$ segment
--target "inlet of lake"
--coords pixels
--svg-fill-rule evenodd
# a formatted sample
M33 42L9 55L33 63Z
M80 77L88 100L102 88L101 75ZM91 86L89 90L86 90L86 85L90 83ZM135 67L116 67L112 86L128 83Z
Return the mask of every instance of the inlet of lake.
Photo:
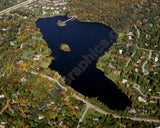
M97 23L93 23L79 22L78 20L70 21L66 23L67 25L63 27L57 27L57 20L65 21L69 18L62 16L56 16L58 17L46 18L40 18L36 23L37 27L38 27L43 35L44 40L47 42L49 47L52 51L52 55L55 59L50 66L51 69L58 71L61 75L66 77L66 83L70 84L70 86L80 93L86 96L91 97L98 97L98 99L105 104L111 109L124 110L128 105L129 107L131 103L127 96L109 79L105 77L103 72L97 69L96 68L97 59L105 53L103 52L108 50L116 40L117 34L110 28L104 25ZM67 53L60 50L60 44L68 44L71 49L71 52Z

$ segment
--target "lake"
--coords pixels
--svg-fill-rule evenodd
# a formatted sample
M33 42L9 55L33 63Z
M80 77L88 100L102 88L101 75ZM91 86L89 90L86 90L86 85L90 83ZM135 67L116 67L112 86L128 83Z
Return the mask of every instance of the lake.
M68 19L67 17L57 16L59 17L47 18L40 18L36 23L38 28L40 28L42 34L44 39L48 44L49 47L52 51L52 55L55 59L50 66L51 69L58 71L61 75L66 77L66 81L67 85L69 85L77 91L86 96L93 97L98 97L99 100L105 104L111 109L124 110L128 105L129 107L131 103L127 96L120 90L117 87L112 81L105 77L103 72L97 69L96 68L97 59L104 54L104 51L107 51L116 40L117 35L112 29L104 25L96 23L92 23L80 22L77 20L67 22L67 25L63 27L57 27L57 21L59 20L64 21ZM65 43L69 45L71 52L67 53L60 50L60 45Z

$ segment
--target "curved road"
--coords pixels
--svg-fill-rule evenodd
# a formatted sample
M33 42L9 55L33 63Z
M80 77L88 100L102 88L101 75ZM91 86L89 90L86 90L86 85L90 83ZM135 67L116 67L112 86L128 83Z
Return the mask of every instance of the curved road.
M75 96L76 99L81 101L87 105L87 109L90 108L94 109L96 111L106 115L111 114L111 113L106 112L103 110L92 104L76 95ZM38 73L32 71L32 72L26 70L18 69L20 70L31 73L32 74L36 75L40 75L46 78L47 78L52 81L56 82L61 88L66 90L67 92L67 88L66 88L62 85L56 80L46 75ZM125 118L130 119L136 121L140 121L151 122L155 122L160 123L160 120L149 119L145 118L138 118L126 117L122 117L122 118ZM121 117L122 116L115 115L113 114L111 115L115 118L121 118ZM84 113L80 121L83 120L83 119L85 115ZM86 110L85 114L87 112Z
M150 50L149 57L148 58L142 66L142 73L143 71L144 75L148 75L150 73L144 68L145 66L148 62L149 59L150 61L152 54L152 50Z

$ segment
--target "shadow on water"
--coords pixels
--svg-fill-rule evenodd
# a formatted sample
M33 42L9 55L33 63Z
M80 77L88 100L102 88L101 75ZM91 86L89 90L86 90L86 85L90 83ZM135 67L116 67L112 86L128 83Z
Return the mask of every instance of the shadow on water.
M44 38L48 44L49 47L52 51L52 55L55 59L50 66L51 69L56 70L62 75L66 77L66 82L72 86L75 90L81 93L86 96L93 97L98 97L98 99L107 105L111 109L124 110L128 106L130 106L131 102L125 94L121 92L113 82L104 76L103 72L97 69L96 68L96 64L98 57L103 55L104 51L108 50L111 45L116 41L116 35L111 28L108 27L101 24L95 23L87 23L76 21L78 20L67 22L67 26L63 27L57 27L57 21L60 20L65 21L68 17L54 17L52 18L47 18L39 19L36 24L38 28L40 28ZM60 50L60 46L63 42L69 45L71 49L71 53L66 53Z

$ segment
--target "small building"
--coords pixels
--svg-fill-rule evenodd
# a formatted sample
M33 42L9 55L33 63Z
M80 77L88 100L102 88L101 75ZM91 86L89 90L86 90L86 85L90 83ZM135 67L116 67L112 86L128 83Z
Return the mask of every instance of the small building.
M16 44L12 41L11 40L10 45L14 46Z
M27 80L26 77L27 76L25 76L21 78L21 82L25 82Z
M146 113L148 111L146 107L144 106L139 109L139 113Z
M133 96L135 96L137 95L133 92L129 93Z
M133 114L137 113L135 109L133 108L132 108L127 112L130 113L135 113Z
M121 83L125 84L126 82L127 84L127 80L126 79L122 79Z
M5 122L1 122L2 126L3 125L7 124Z
M0 95L0 98L4 98L5 96L4 95Z
M8 30L4 28L1 30L5 31Z
M92 118L93 121L98 122L99 120L99 118Z
M27 16L22 17L25 19L27 19Z
M130 87L130 85L128 84L126 84L126 87Z
M157 112L155 110L151 110L151 113L154 114Z
M155 57L155 62L158 62L158 57Z
M150 103L156 103L158 102L154 100L150 100Z
M39 121L40 120L44 119L44 116L40 116L42 115L38 116Z
M141 62L140 58L138 61L137 59L137 63L141 63Z
M119 54L123 55L122 54L123 50L119 50Z
M132 40L132 36L128 36L129 40Z
M155 92L158 94L160 94L160 91Z
M138 72L138 68L135 68L135 72Z

